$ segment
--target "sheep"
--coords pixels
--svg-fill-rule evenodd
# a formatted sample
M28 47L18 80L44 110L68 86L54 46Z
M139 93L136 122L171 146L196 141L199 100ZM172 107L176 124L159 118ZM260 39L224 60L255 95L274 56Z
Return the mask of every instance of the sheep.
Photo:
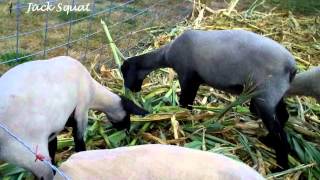
M92 78L84 66L78 61L70 57L62 56L46 60L33 61L21 64L7 71L0 79L0 122L5 125L16 135L29 144L34 148L38 147L39 152L47 158L50 158L54 164L54 157L57 146L57 134L64 129L65 125L72 126L76 152L86 150L83 137L88 121L88 110L93 109L104 112L113 125L118 129L130 128L130 114L144 115L148 112L139 107L124 97L119 96L108 90ZM37 177L45 180L53 178L53 171L40 161L35 162L35 157L20 144L2 130L0 130L0 159L17 165L29 170Z
M299 95L309 96L314 97L320 104L320 67L314 67L304 72L298 73L291 84L290 88L287 93L288 96Z
M127 179L134 180L160 179L171 180L193 180L198 179L205 180L220 179L231 180L235 179L244 180L263 180L264 178L252 168L242 162L234 160L223 155L216 153L203 151L171 145L150 144L146 145L142 145L126 147L122 147L108 150L95 150L82 152L74 154L71 157L61 164L60 168L73 179L88 179L123 180ZM63 179L58 173L54 179L58 180Z
M141 90L142 80L152 71L158 68L168 67L173 68L176 72L180 83L181 91L179 102L182 107L186 107L190 109L195 97L200 84L206 84L220 90L235 94L238 94L242 92L246 83L249 79L254 85L258 94L251 98L251 111L256 112L260 116L269 132L267 136L276 152L277 162L284 169L288 169L288 160L289 146L285 132L283 128L289 116L284 102L283 97L296 73L296 63L294 58L288 50L278 43L270 39L245 30L216 30L210 31L192 30L188 30L178 37L172 42L154 51L144 54L128 58L121 67L126 87L135 92Z

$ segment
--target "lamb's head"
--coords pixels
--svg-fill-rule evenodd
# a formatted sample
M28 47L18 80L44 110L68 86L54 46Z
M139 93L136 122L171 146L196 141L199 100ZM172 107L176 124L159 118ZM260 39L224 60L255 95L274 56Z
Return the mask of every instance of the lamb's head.
M121 96L120 95L121 100L120 107L122 110L117 112L120 112L118 113L113 113L107 114L108 119L109 119L115 129L116 128L117 130L121 130L125 129L129 131L131 125L130 116L131 114L138 115L145 115L149 113L149 112L140 107L135 104L130 100L125 97Z
M134 92L137 92L141 90L141 87L144 79L146 75L146 73L142 70L139 67L137 59L139 57L132 57L125 61L121 67L121 71L123 75L124 83L125 87L129 89Z

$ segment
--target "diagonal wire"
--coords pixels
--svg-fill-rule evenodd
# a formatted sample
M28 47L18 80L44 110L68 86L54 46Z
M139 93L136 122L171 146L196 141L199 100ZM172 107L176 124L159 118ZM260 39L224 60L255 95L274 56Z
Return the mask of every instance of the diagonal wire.
M0 123L0 128L2 129L9 135L22 145L30 152L36 157L38 156L38 154L32 150L31 146L20 138L10 131L9 128L7 128L4 124ZM59 169L55 166L48 160L46 159L45 159L41 160L41 161L52 169L59 173L59 174L67 180L71 180L70 178Z

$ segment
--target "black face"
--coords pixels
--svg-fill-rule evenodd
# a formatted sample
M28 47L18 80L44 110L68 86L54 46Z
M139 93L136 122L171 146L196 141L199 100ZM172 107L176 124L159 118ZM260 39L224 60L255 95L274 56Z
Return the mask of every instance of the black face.
M128 113L126 114L142 115L144 116L145 115L149 113L149 112L142 108L138 106L130 100L127 98L123 96L120 96L121 100L121 102L123 109Z
M149 112L141 108L135 104L130 100L125 97L121 96L120 95L121 100L121 104L123 108L126 112L126 113L125 117L121 120L116 122L111 120L111 122L114 128L118 129L116 130L121 130L126 129L128 132L130 129L131 123L130 118L130 114L139 115L145 115L149 113Z
M143 78L141 81L138 76L138 72L135 64L134 64L128 60L126 61L125 61L121 67L121 71L123 75L124 81L124 83L125 87L129 89L134 92L137 92L141 90L141 85L142 87Z
M119 131L122 130L127 129L125 130L129 131L131 126L130 116L128 113L124 118L124 119L119 122L115 123L112 123L113 127Z

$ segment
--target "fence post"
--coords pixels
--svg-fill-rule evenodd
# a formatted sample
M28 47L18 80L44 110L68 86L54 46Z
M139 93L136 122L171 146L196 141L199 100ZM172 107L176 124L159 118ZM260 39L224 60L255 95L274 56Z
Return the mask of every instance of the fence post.
M66 52L67 57L69 55L68 52L70 46L71 34L71 30L73 22L71 21L73 21L73 17L74 13L70 12L71 13L70 16L69 22L70 20L68 35L68 39L66 47L67 47ZM76 1L72 0L72 7L74 7L75 3L75 2Z
M91 33L92 29L92 23L93 21L96 8L95 7L95 0L93 0L92 3L90 17L90 22L88 24L88 30L86 34L86 41L85 50L84 59L86 59L88 49L89 43L89 34Z
M44 42L43 47L44 45L43 50L43 57L45 60L47 56L47 52L46 49L48 44L47 40L48 28L48 17L49 11L47 11L45 19L45 25L44 38ZM46 1L50 3L50 0L48 0Z
M16 7L16 61L18 61L19 55L19 41L20 25L20 0L17 0Z

